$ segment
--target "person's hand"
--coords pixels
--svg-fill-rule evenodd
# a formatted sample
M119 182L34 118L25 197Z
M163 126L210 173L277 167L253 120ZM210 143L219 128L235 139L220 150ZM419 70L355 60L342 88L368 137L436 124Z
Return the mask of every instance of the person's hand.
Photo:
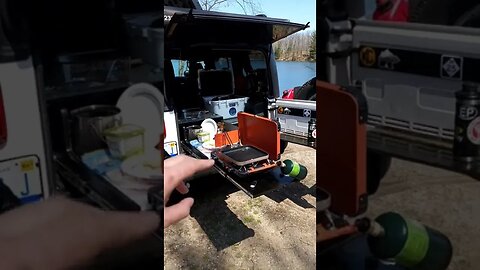
M188 193L188 189L186 186L184 181L191 177L196 173L210 169L214 164L214 160L202 160L196 159L182 155L181 155L165 160L164 165L164 203L167 204L171 194L175 189L181 193L184 194ZM164 228L174 224L188 216L194 201L193 198L186 198L174 205L164 208Z
M356 227L352 225L343 227L338 229L330 230L326 230L321 224L317 224L317 242L320 242L330 240L341 236L353 234L353 233L357 232L357 231Z
M156 230L160 224L160 217L154 212L124 212L106 211L81 203L58 197L42 202L23 206L0 215L0 269L68 269L84 265L101 253L111 248L118 248L148 236Z

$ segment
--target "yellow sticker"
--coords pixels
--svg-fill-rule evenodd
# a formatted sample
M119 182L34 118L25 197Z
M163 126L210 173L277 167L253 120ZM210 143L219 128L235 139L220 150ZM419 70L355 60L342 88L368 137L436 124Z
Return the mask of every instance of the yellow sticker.
M22 172L25 172L34 170L34 161L32 160L25 160L20 163Z
M364 65L368 67L369 67L373 66L376 62L376 53L374 49L370 47L365 47L360 50L360 62Z

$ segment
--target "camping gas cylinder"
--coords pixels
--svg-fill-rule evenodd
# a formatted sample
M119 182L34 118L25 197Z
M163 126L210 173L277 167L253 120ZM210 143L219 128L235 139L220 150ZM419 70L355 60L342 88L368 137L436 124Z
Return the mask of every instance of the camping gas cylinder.
M470 83L465 83L461 91L456 92L456 109L455 118L454 141L454 146L453 151L456 159L464 161L471 161L478 159L480 151L480 94L478 90L478 85Z
M304 166L294 161L290 160L286 160L282 163L281 168L281 170L284 175L287 175L293 178L298 180L302 180L307 176L308 172L307 168Z
M368 231L369 235L367 238L369 248L373 255L380 259L388 260L392 259L400 266L415 270L445 270L450 263L452 256L452 246L450 241L445 235L416 221L405 218L396 213L389 212L379 216L373 222L365 218L356 224L359 230L364 232Z
M313 147L314 146L316 145L316 120L315 118L311 118L308 124L308 145Z

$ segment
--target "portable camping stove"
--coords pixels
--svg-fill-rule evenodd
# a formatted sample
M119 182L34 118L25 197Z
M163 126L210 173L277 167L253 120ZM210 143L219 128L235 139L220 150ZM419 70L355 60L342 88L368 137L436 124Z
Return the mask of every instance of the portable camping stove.
M269 119L242 112L238 114L238 133L239 143L230 143L218 150L213 151L211 155L213 159L229 172L241 177L245 177L255 173L268 171L278 166L280 158L280 137L277 123ZM228 133L225 133L228 139Z

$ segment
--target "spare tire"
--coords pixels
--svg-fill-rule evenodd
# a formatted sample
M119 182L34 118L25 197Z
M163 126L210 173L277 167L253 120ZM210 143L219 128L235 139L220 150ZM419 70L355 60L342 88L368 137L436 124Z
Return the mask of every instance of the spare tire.
M409 22L430 24L447 25L455 25L459 18L460 18L478 4L478 0L410 0L410 15Z
M469 10L465 13L459 18L458 18L454 24L460 26L462 26L480 28L480 4L479 4L473 8Z
M299 88L294 90L294 99L305 100L311 100L312 96L314 96L316 93L316 86L315 88L316 82L316 76L308 81Z

